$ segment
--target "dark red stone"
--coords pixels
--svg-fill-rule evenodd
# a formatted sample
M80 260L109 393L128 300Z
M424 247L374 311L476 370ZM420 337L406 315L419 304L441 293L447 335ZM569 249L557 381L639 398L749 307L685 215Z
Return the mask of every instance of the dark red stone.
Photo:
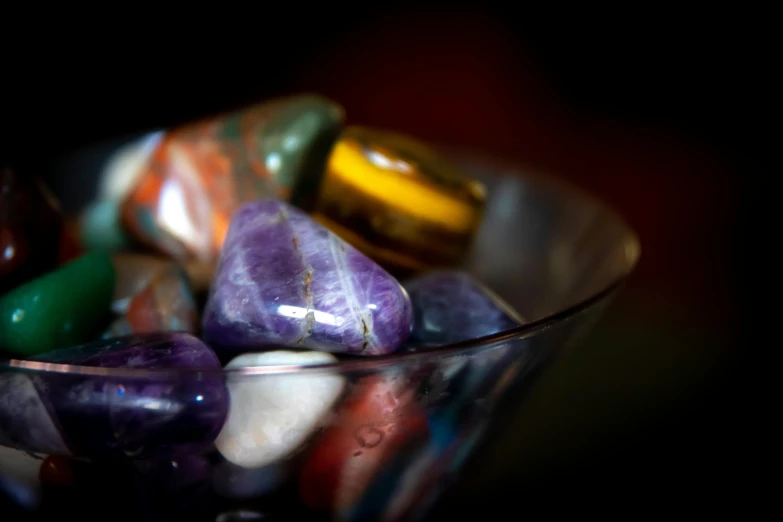
M416 399L414 389L403 374L393 375L370 375L357 382L351 393L344 401L333 424L324 429L305 458L299 477L299 495L304 504L316 511L330 511L339 517L351 512L359 504L372 481L403 448L422 447L430 436L426 413Z
M0 167L0 293L4 293L13 288L54 268L58 263L63 222L56 200L38 180L28 173L23 173L7 167Z
M49 456L43 462L39 472L39 476L42 483L64 486L71 486L74 482L74 475L69 458L62 456Z

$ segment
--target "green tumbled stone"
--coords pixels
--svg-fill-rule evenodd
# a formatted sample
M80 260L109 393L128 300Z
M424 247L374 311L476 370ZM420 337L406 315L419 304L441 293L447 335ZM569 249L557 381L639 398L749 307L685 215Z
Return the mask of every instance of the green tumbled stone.
M258 150L263 150L265 158L280 157L279 165L276 175L281 184L291 189L291 202L305 209L312 207L320 187L325 170L327 158L339 136L344 118L343 108L325 98L313 95L300 95L302 96L289 98L287 102L279 102L280 109L274 112L262 133L254 136Z
M110 314L110 308L115 281L115 273L110 257L103 252L92 252L24 284L0 297L0 349L25 356L31 356L51 350L91 341L97 337L105 327Z

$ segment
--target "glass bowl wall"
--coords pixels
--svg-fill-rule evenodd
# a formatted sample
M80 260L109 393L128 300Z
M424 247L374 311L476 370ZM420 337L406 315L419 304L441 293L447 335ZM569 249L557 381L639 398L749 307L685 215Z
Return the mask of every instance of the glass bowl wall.
M2 519L56 520L73 516L80 520L319 520L412 520L421 518L459 476L459 470L481 445L490 443L509 405L524 399L528 387L560 351L572 344L595 320L635 266L639 253L638 240L622 219L594 199L553 178L531 174L484 158L452 156L472 174L488 184L489 204L485 220L465 267L509 303L528 321L524 326L489 337L417 353L404 353L310 368L266 367L213 372L103 370L11 360L0 360L0 401L32 384L54 387L102 378L104 390L132 390L147 386L162 386L169 390L164 404L148 405L163 432L194 400L209 401L200 390L217 380L233 389L262 382L288 386L313 376L340 375L346 383L334 410L294 453L268 467L243 468L226 461L210 442L173 455L143 445L143 433L115 434L122 443L121 455L64 456L56 449L33 444L39 434L19 432L11 418L0 418L0 488ZM353 416L344 413L346 403L375 393L387 395L393 406L360 408ZM133 399L132 393L121 396L109 392L91 399L118 416ZM86 180L74 175L69 183L83 184Z

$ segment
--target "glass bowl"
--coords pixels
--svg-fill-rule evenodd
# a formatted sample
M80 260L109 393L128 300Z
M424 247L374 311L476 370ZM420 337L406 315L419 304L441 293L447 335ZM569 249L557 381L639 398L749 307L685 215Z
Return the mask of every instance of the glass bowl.
M422 519L459 475L459 471L480 445L491 443L510 404L523 400L527 389L556 355L569 346L594 322L634 268L640 252L636 236L620 217L591 197L558 180L484 158L451 153L451 157L488 186L488 211L465 268L514 307L526 321L525 325L498 334L453 345L372 358L352 359L319 366L264 366L232 370L188 371L107 369L0 359L0 402L14 395L21 408L44 408L35 398L35 389L93 390L92 395L79 398L115 419L123 419L124 432L113 433L122 451L90 456L70 455L48 435L46 422L20 429L8 416L0 418L0 517L4 520L145 520L231 521L268 520L366 520L393 521ZM319 418L315 429L303 434L281 429L261 436L300 437L297 449L279 460L254 467L243 467L224 458L212 440L199 440L197 425L183 431L178 419L182 412L207 408L229 390L254 389L298 390L324 378L339 379L343 385L332 411ZM139 402L138 390L156 386L166 390L158 401ZM69 427L88 439L99 428L76 421ZM171 450L162 440L188 441ZM155 436L137 428L154 426ZM67 404L70 395L57 398Z

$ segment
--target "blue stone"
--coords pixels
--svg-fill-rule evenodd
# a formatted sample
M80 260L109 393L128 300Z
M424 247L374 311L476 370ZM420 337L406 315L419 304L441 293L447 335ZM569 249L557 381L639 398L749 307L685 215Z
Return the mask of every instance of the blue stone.
M466 272L442 270L431 272L407 281L404 286L408 293L413 307L414 325L408 344L412 346L429 346L449 344L475 339L494 334L516 327L523 322L517 313L506 303Z

